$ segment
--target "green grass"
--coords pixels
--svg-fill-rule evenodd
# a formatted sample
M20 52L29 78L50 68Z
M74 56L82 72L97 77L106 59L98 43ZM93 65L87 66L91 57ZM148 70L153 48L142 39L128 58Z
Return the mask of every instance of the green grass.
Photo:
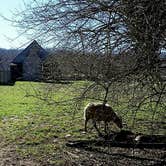
M84 103L79 108L74 101L70 100L80 94L82 87L90 83L79 81L81 82L75 82L72 84L63 84L65 85L58 84L54 86L50 84L38 83L22 82L18 82L13 86L0 86L0 139L6 143L16 144L17 148L17 151L20 155L25 156L33 156L36 160L41 162L45 161L50 164L56 163L63 164L63 152L65 148L65 143L67 140L92 139L96 137L96 132L90 132L86 134L82 133L84 127L83 112ZM144 119L151 114L147 111L148 112L140 112L137 116L138 119ZM132 115L130 111L125 116L125 121L130 127ZM149 129L141 125L136 127L137 132L143 131L147 132ZM58 103L58 102L67 100L71 101L68 103ZM120 106L115 109L120 111L124 106ZM40 97L40 100L34 97L35 96ZM49 161L46 159L49 158Z
M16 145L18 153L23 156L32 156L39 161L43 160L48 157L53 159L48 161L51 163L56 162L54 161L62 163L61 158L62 156L57 159L58 154L63 154L60 152L64 149L65 143L68 139L81 139L90 138L94 136L94 134L85 135L81 132L83 128L84 121L83 120L83 113L81 110L75 111L72 106L70 106L65 103L60 104L54 103L48 103L49 101L41 100L36 99L33 95L38 95L42 93L43 98L49 97L50 101L66 101L66 100L74 98L77 91L77 87L83 84L79 82L74 85L64 85L56 84L56 91L48 96L45 88L45 84L41 83L18 82L13 86L0 86L0 140L5 142L7 144L11 143Z

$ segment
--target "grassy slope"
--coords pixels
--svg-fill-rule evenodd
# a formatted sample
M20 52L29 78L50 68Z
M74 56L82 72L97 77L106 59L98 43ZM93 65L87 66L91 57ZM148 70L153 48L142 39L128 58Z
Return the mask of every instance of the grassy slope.
M55 102L53 105L46 102L40 101L28 95L35 95L36 93L40 94L45 87L43 83L17 82L15 86L0 86L0 139L7 143L13 143L17 146L17 150L21 155L26 156L32 156L38 161L49 163L59 163L63 162L63 155L62 155L65 150L64 142L68 140L75 139L79 139L92 138L96 135L92 133L84 134L82 133L83 125L84 124L82 116L83 115L82 108L75 109L75 107L67 105L57 105ZM45 89L45 95L51 99L48 101L57 100L66 100L71 98L78 94L81 87L86 82L77 82L72 85L57 85L55 93L48 93L52 95L47 96L46 91L49 91L49 88ZM125 115L127 116L126 122L129 123L130 121L129 115ZM144 114L139 115L138 114L139 118L144 117L147 113ZM47 157L49 159L47 162Z

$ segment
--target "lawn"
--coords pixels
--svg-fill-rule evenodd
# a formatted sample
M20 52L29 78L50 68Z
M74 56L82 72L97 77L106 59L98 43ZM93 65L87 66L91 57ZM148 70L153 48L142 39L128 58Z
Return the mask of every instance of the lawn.
M15 145L17 154L18 154L24 158L29 157L33 158L36 162L42 163L46 165L65 165L67 148L65 147L65 143L69 140L94 139L98 135L94 132L90 132L85 134L83 131L84 126L83 113L83 108L87 101L77 104L81 101L69 100L76 97L81 91L85 85L90 83L78 81L71 84L57 84L53 87L52 84L37 83L27 82L18 82L13 86L0 86L0 139L3 145ZM125 128L130 128L131 120L131 112L128 112L125 116L125 122L129 125ZM137 130L138 133L142 131L147 132L148 128L140 126L132 130ZM149 113L147 112L138 113L137 119L138 118L146 117ZM120 111L121 107L120 107L115 108ZM163 133L164 129L159 132Z
M50 90L52 91L51 85L47 84L47 89L44 83L17 82L14 86L0 86L0 136L1 142L3 141L7 144L15 144L17 148L17 152L21 155L26 156L32 155L36 160L41 161L48 156L57 154L54 159L49 161L50 163L55 162L52 160L56 160L56 162L63 162L62 158L57 159L58 153L63 149L64 143L67 139L73 139L71 138L79 139L90 138L94 136L94 134L85 135L82 132L84 122L83 119L83 110L77 110L72 106L76 104L72 100L68 103L64 102L60 103L49 103L55 101L66 101L71 99L76 95L72 92L77 90L78 86L81 86L82 83L75 83L75 85L65 85L58 84L53 87L57 90L51 93ZM42 94L42 98L41 100L35 97L36 96L40 97ZM46 97L49 98L49 102L45 100Z

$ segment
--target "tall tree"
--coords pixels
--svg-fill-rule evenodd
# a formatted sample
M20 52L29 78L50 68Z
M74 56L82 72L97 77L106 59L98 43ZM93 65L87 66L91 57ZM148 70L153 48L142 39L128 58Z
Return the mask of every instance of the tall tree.
M125 96L128 89L129 99L132 95L131 105L135 105L138 109L147 102L156 103L155 110L161 104L165 109L164 98L166 91L166 83L161 80L160 73L160 68L159 57L160 51L166 47L166 4L165 0L132 0L76 0L46 0L44 1L32 0L32 2L26 5L25 10L18 13L14 23L25 31L34 36L34 38L39 37L44 39L45 41L50 42L59 47L63 47L72 48L76 53L78 52L82 54L76 62L74 58L71 58L71 63L74 69L86 75L89 80L94 81L95 85L91 86L85 92L100 86L104 89L105 94L103 98L107 100L109 92L112 95L124 92ZM139 94L140 89L144 92ZM82 55L87 58L82 59ZM123 89L119 93L119 88ZM118 88L109 88L115 86ZM117 53L117 57L113 55ZM86 72L89 70L94 72ZM132 86L128 86L129 82ZM86 55L91 55L90 58ZM88 70L84 71L86 67Z

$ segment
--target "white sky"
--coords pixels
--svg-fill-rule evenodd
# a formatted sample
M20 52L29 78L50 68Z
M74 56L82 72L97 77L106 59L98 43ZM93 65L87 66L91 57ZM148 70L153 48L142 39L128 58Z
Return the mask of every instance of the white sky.
M17 36L19 36L18 30L17 28L12 26L11 23L5 20L1 17L0 18L0 48L8 48L6 49L13 48L18 48L22 46L27 42L26 38L22 35L22 36L16 39ZM0 0L0 15L2 15L8 18L11 18L12 14L12 12L16 12L14 11L23 9L24 5L23 0ZM28 2L30 0L24 0L24 2Z

